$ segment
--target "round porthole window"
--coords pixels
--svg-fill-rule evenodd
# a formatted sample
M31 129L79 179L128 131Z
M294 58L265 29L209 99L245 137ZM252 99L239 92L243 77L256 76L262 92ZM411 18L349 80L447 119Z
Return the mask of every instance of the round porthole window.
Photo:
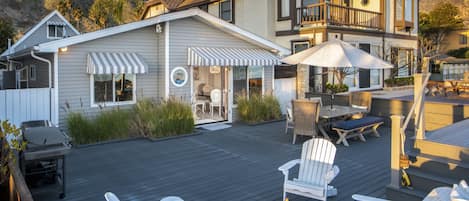
M171 81L175 86L180 87L184 86L187 83L188 79L188 73L186 69L182 67L177 67L173 69L170 76L171 77Z

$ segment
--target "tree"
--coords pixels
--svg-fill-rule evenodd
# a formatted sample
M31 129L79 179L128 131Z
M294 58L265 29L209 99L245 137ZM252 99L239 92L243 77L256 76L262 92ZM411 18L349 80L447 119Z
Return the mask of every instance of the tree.
M135 17L132 6L130 5L128 1L122 0L95 0L89 10L89 19L95 23L100 28L105 28L118 25L129 22L134 21Z
M0 18L0 52L2 52L8 48L8 39L12 39L13 40L16 34L16 31L11 22L11 21L4 18Z
M0 121L0 184L3 184L8 178L8 162L15 162L16 158L12 151L14 149L20 151L24 149L26 144L25 142L21 142L17 140L20 135L19 129L18 129L7 121ZM7 138L10 139L11 140L7 140Z
M458 8L450 3L447 2L440 4L428 13L419 13L419 39L420 51L421 57L432 51L438 54L440 49L441 43L444 39L446 35L450 32L463 27L464 26L463 21L460 17Z

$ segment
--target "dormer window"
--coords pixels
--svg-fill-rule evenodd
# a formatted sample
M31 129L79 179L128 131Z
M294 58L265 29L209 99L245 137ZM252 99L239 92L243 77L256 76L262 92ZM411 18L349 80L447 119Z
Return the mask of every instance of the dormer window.
M48 24L48 28L47 35L48 33L47 37L50 39L59 39L64 37L65 35L65 25L61 24Z
M228 22L233 22L233 7L232 0L225 0L220 2L220 18Z

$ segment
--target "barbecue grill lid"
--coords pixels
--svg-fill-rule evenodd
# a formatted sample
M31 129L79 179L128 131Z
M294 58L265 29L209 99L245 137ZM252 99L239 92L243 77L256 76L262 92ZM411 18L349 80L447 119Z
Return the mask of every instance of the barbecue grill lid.
M27 141L27 147L30 148L40 146L61 145L65 143L68 143L68 137L62 133L60 129L55 127L32 127L24 130L23 137L24 140Z

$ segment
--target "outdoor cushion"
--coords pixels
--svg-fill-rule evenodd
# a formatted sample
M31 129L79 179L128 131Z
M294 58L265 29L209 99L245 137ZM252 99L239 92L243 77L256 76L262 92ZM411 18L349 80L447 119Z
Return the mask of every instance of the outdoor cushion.
M342 121L335 123L333 127L345 130L351 130L353 129L362 127L378 123L383 122L383 118L371 116L368 116L363 118L354 120Z

